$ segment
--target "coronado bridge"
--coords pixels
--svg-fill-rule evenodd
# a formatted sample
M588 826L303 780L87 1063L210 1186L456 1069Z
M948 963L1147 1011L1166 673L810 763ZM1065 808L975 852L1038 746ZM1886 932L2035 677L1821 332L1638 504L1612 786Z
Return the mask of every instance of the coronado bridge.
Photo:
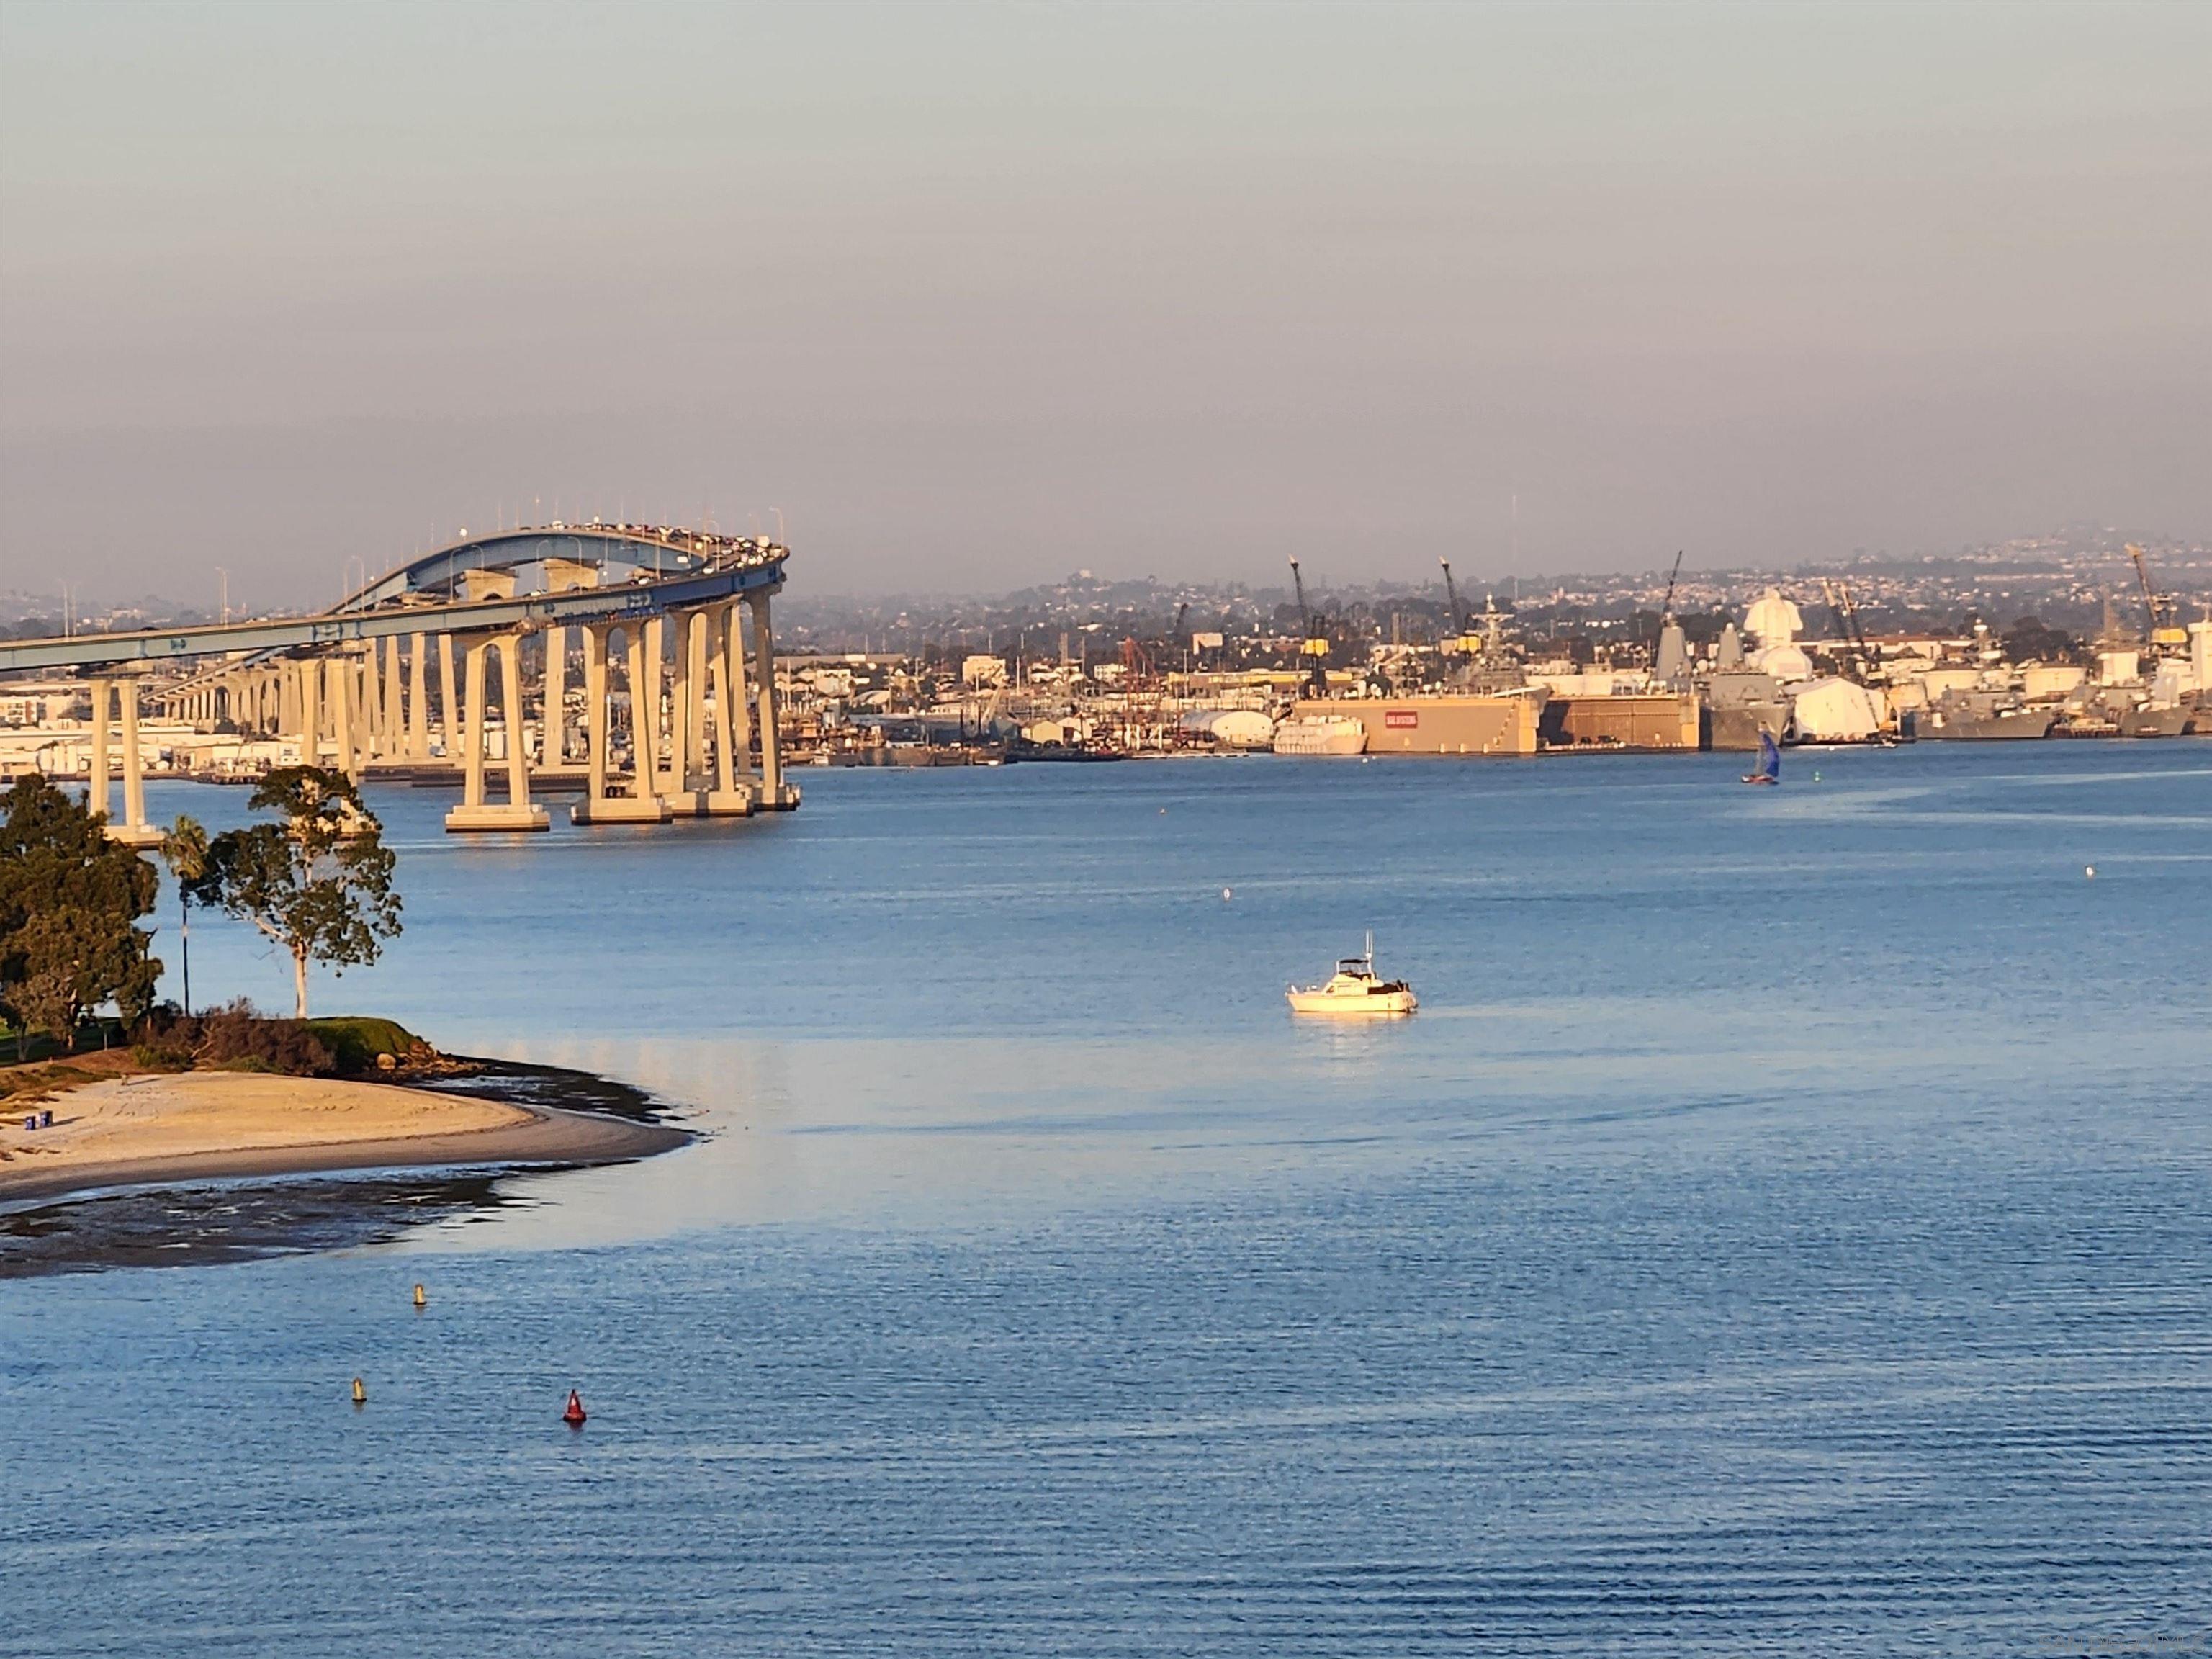
M145 819L140 702L152 700L169 716L274 740L285 760L333 766L358 779L373 765L455 769L464 796L445 821L451 830L540 830L550 826L546 808L532 799L526 690L537 692L536 764L541 772L582 775L575 823L665 823L678 816L738 816L796 807L799 795L784 779L777 732L771 599L782 586L789 549L775 542L655 526L554 524L464 540L394 568L319 615L0 643L0 672L72 668L90 683L91 791L95 809L106 811L118 758L125 808L109 832L137 846L161 838ZM572 711L569 672L580 656L581 708ZM526 655L537 671L526 687Z

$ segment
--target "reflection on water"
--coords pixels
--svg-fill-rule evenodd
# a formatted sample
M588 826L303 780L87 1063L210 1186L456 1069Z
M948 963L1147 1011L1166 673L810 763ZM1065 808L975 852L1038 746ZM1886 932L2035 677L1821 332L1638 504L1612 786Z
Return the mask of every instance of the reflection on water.
M2212 1021L2211 769L2180 744L1822 755L1820 782L1742 791L1730 757L1482 766L1237 763L817 775L793 817L482 846L437 834L435 795L392 794L410 927L388 962L317 997L393 1014L447 1047L611 1074L675 1105L702 1141L639 1165L501 1182L505 1207L447 1212L385 1246L186 1273L72 1275L0 1285L0 1557L37 1589L0 1641L34 1653L477 1651L520 1636L538 1653L2092 1652L2200 1636L2211 1620ZM1296 1023L1280 999L1373 930L1423 1012L1374 1029ZM195 938L195 985L283 994L283 967L217 927ZM592 1408L580 1435L556 1422L568 1386Z

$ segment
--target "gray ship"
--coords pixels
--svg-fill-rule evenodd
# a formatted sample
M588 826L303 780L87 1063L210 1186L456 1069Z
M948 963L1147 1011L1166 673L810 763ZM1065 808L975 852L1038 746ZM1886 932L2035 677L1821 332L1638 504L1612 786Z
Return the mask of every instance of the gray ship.
M2052 706L2026 704L2011 694L1997 691L1949 692L1917 714L1912 731L1918 740L1999 740L2040 738L2049 736L2058 712Z
M1793 704L1772 675L1740 670L1715 672L1705 684L1704 746L1715 750L1757 750L1762 730L1781 742L1789 733Z
M2186 702L2161 706L2136 702L2125 686L2104 689L2069 708L2051 733L2060 737L2118 737L2147 738L2177 737L2189 732L2195 712Z

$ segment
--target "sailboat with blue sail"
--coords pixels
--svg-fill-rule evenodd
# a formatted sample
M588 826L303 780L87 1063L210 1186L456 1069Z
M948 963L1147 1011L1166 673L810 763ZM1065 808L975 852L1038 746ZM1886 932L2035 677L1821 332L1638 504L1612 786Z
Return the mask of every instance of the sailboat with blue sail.
M1780 759L1779 751L1771 732L1763 728L1759 733L1760 752L1759 763L1754 771L1741 777L1741 782L1747 785L1779 786Z

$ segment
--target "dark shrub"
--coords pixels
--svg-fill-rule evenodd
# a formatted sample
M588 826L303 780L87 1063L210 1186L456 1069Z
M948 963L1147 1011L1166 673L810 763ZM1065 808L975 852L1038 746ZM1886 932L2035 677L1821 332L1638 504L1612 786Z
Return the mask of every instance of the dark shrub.
M155 1069L180 1070L196 1066L263 1071L295 1076L325 1076L339 1069L331 1048L299 1021L262 1018L244 999L208 1010L198 1017L179 1015L165 1007L140 1026L133 1054Z

